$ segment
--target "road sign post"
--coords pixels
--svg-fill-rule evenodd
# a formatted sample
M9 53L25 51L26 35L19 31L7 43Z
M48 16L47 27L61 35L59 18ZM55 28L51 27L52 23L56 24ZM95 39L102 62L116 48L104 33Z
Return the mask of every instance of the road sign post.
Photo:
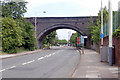
M104 60L103 55L104 57L103 48L103 40L104 36L103 31L103 11L102 4L102 0L101 1L101 30L100 34L101 42L100 50L101 60L102 62Z

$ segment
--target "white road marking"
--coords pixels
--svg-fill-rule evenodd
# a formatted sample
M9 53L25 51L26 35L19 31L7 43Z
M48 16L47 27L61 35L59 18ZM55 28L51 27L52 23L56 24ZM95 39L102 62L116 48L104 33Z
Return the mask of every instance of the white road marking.
M57 54L55 53L51 54L53 55Z
M2 72L6 70L7 69L4 69L0 70L0 72Z
M13 66L9 68L6 68L6 70L11 69L16 67L17 66Z
M13 66L8 69L11 69L16 67L17 66Z
M109 68L109 70L117 70L118 72L118 68Z
M49 55L44 56L47 57L49 57Z
M50 55L47 55L43 57L38 58L38 60L41 60L47 57L53 56L51 55L53 54L48 54Z
M29 64L35 61L36 60L34 60L27 62L21 64L24 65Z
M17 66L12 66L12 67L0 70L0 72L2 72L9 69L15 68Z
M46 57L42 57L38 58L38 60L41 60L45 58Z
M54 53L47 55L43 57L38 58L38 60L41 60L45 58L45 57L49 57L58 53L62 51L64 50L62 50L60 51L59 51L56 53ZM6 70L11 69L16 67L18 66L12 66L12 67L0 70L0 72L2 72ZM36 60L32 60L24 63L21 64L24 65L29 64L35 61Z
M52 56L52 54L49 54L48 57Z
M47 55L46 55L43 57L38 58L38 60L41 60L47 57L49 57L56 54L62 51L64 50L62 50L60 51L59 51L56 53L57 52Z
M120 72L117 71L115 71L111 73L115 74L118 74Z

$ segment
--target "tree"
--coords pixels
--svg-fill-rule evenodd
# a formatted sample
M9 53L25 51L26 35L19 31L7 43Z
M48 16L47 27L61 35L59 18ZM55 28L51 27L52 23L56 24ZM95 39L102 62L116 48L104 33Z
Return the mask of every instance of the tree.
M72 35L70 39L70 43L73 44L77 45L77 37L80 37L82 35L80 33L76 33Z
M118 38L120 38L120 10L118 10L117 14L118 12L118 27L119 25L118 29L115 30L115 32L113 32L113 35L117 37Z
M29 22L25 22L23 26L25 28L21 29L23 30L22 34L24 42L24 44L22 45L25 49L34 50L35 48L35 39L34 32L36 31L31 30L35 27Z
M100 31L101 23L100 25L99 21L97 21L97 26L92 26L91 36L92 34L91 38L94 43L99 44L100 36Z
M97 44L99 44L100 36L101 20L101 11L99 11L97 21L97 23L95 23L92 21L90 22L88 27L87 28L89 37L91 37L92 41ZM108 11L106 7L104 7L103 12L103 24L107 22L108 20ZM92 20L92 17L91 18Z
M3 14L2 15L2 43L3 51L9 53L15 53L17 52L16 48L19 48L24 47L26 49L30 50L34 50L35 48L35 38L33 28L35 27L29 22L25 22L27 21L23 18L25 11L26 13L26 3L28 2L4 2L3 0L2 5L3 8L2 9Z
M23 44L23 40L22 37L23 39L22 35L21 37L22 31L20 27L14 19L10 17L6 17L2 19L2 48L4 52L11 53L16 53L17 52L16 49L17 46L21 46Z
M26 11L27 7L26 6L27 2L4 2L3 0L2 5L2 17L9 17L10 16L14 18L14 19L18 19L23 17L25 12L28 12Z
M55 41L57 33L55 32L57 31L54 31L52 32L46 36L43 40L43 45L48 45L46 46L50 47L50 45L55 45L55 42L57 41Z
M118 38L120 38L120 25L117 30L116 28L116 30L117 31L113 32L113 35L117 37Z
M62 45L67 44L68 43L66 39L62 39L64 40L58 40L57 44L58 43Z
M108 16L108 11L106 7L106 5L103 9L103 24L104 24L108 21L109 17L108 18L109 14ZM96 20L99 20L100 25L101 23L101 9L98 14L98 19Z

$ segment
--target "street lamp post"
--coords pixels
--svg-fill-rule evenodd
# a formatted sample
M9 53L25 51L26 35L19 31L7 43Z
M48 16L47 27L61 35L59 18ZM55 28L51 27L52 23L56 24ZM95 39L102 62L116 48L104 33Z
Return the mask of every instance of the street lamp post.
M35 22L35 38L37 38L37 34L36 36L37 32L37 17L34 18ZM43 11L43 13L46 13L46 11Z
M112 66L113 65L112 62L112 34L113 30L112 23L112 15L113 17L112 12L112 2L111 1L113 0L109 0L109 65Z

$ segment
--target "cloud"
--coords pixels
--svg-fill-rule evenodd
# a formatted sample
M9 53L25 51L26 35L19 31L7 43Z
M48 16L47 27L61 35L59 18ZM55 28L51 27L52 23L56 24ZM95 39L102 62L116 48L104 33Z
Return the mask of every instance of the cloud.
M28 8L27 12L28 11L25 15L25 16L30 17L60 17L73 16L71 17L76 16L97 16L98 13L101 7L101 0L25 0L29 2L27 6ZM68 32L71 31L72 34L75 31L68 30L57 30L58 35L60 39L68 39ZM120 0L112 0L112 4L113 10L117 10L118 8L118 1L120 1ZM103 7L106 6L107 6L108 9L108 1L110 0L102 0L103 2ZM47 11L46 12L44 15L43 11Z
M76 0L78 1L72 0L25 0L29 2L27 6L28 10L27 10L28 12L24 15L28 17L35 16L43 17L48 16L46 17L52 16L56 17L57 16L61 17L64 16L91 16L89 15L93 16L97 16L98 13L100 9L101 5L101 0ZM113 10L117 10L118 8L118 1L120 0L112 0L113 4ZM107 6L108 8L108 0L103 0L103 6ZM44 11L48 12L45 14L43 14L43 10Z

